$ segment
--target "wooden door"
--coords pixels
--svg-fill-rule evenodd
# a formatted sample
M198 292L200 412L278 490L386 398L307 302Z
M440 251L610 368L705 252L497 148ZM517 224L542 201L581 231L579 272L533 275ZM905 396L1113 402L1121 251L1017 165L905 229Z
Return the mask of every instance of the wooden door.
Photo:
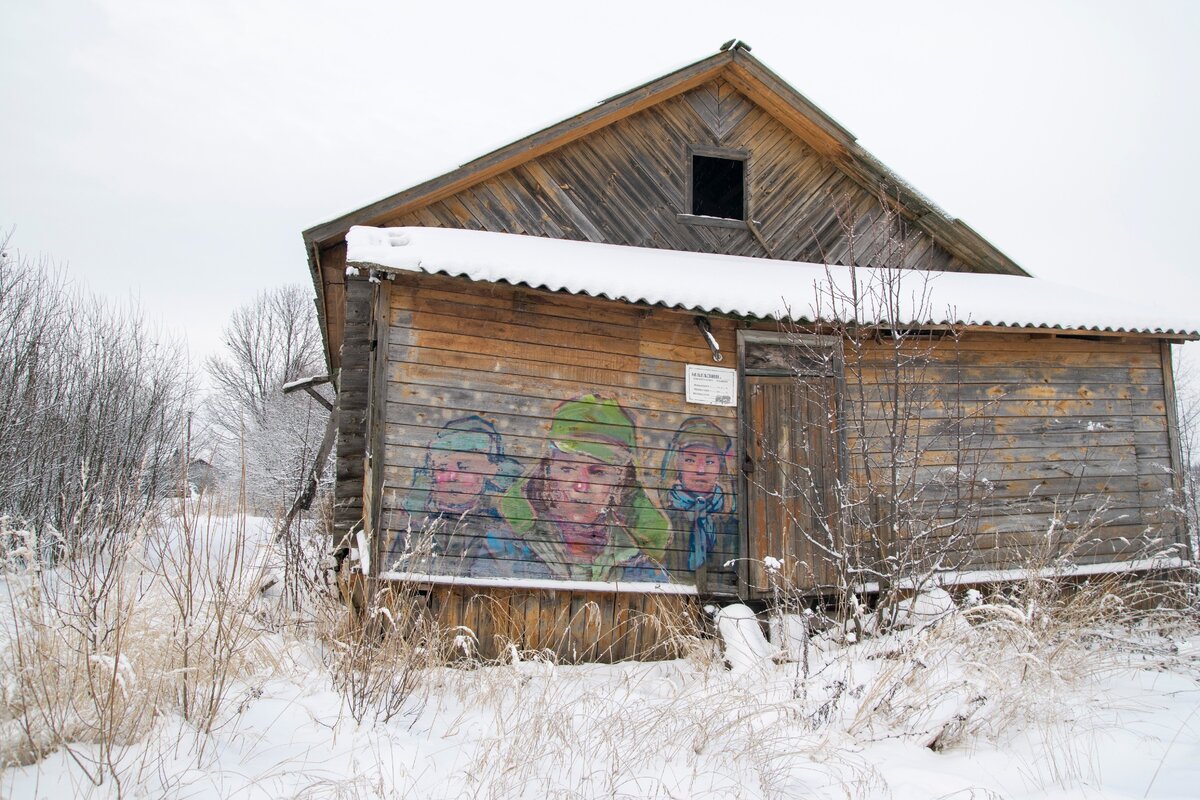
M748 374L745 379L746 399L743 468L745 482L748 569L746 574L750 596L769 596L770 584L763 560L773 558L783 563L780 573L784 587L810 592L836 584L833 562L841 545L838 518L837 380L831 375L772 376Z

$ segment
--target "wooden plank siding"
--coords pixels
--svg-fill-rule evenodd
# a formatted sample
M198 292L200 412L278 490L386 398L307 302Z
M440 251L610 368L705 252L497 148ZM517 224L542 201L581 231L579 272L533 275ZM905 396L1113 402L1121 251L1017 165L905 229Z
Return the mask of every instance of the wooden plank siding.
M844 343L841 381L807 386L771 424L779 426L803 407L802 432L764 431L778 443L793 435L828 453L837 441L852 492L862 488L866 463L885 471L898 456L901 478L917 488L916 515L931 527L946 526L943 568L962 570L1002 568L1069 555L1078 564L1145 556L1150 538L1162 540L1156 549L1180 541L1182 530L1169 508L1174 484L1162 350L1154 339L969 332L905 340L898 355L888 342ZM468 545L496 524L496 510L515 482L536 472L550 449L551 421L564 402L590 395L614 399L637 428L633 471L611 481L615 498L628 488L642 489L657 509L666 510L672 480L672 439L686 419L706 416L731 439L731 453L721 483L727 495L718 547L698 576L686 570L688 532L675 525L661 561L674 581L699 584L702 595L732 596L740 590L736 559L799 558L812 591L831 586L833 570L810 545L779 541L779 526L738 530L736 525L783 519L778 508L751 509L738 492L736 474L742 455L737 410L684 402L685 364L712 364L711 355L687 312L439 276L403 274L391 282L385 357L379 356L387 387L382 419L381 533L378 538L383 567L405 571L389 544L412 527L414 491L430 465L431 445L463 419L482 419L501 445L509 480L479 489L483 502L454 521ZM665 647L643 615L661 602L684 614L695 611L682 600L640 594L437 586L430 600L441 618L485 625L484 651L508 641L575 659L625 658ZM713 332L727 358L720 366L736 367L738 330L773 331L773 324L712 318ZM442 561L444 572L470 575L470 565ZM907 438L891 443L898 416L908 428ZM911 545L903 530L890 547L898 553ZM818 492L831 507L831 471ZM856 548L867 540L862 530L845 532ZM833 431L813 430L823 418L836 419Z
M367 427L368 385L372 320L371 303L372 297L371 284L364 278L346 279L345 288L345 305L347 318L353 321L346 328L347 335L341 346L341 366L337 381L338 403L338 426L336 456L336 475L334 491L334 528L338 535L344 535L361 524L364 516L364 486Z
M467 627L474 633L478 654L484 658L503 657L513 645L523 652L547 651L564 662L594 661L609 662L635 658L677 658L682 638L677 634L695 629L700 611L694 599L668 596L549 590L490 589L486 591L442 584L426 586L423 592L432 618L445 628Z
M869 266L900 263L907 267L942 270L965 270L969 267L940 246L926 233L907 229L903 251L894 247L895 225L884 224L885 210L879 195L865 189L827 156L819 154L770 114L719 78L616 122L585 137L429 205L384 221L385 226L413 225L495 231L647 247L815 262ZM689 144L748 151L748 202L752 218L757 222L770 252L747 230L691 224L676 218L691 211L686 191Z
M665 493L673 486L671 444L683 422L703 414L727 433L730 453L722 483L728 499L726 508L714 516L722 533L699 578L705 593L734 597L737 591L735 566L724 566L739 554L732 474L737 421L734 409L689 405L684 400L684 363L712 364L712 357L690 315L431 276L398 276L390 288L386 410L384 414L379 557L382 568L407 569L395 542L408 535L421 511L422 474L428 477L433 443L463 420L483 420L497 435L510 481L483 485L478 506L453 521L467 537L467 546L497 523L496 510L515 479L534 473L549 451L550 421L563 402L591 395L613 399L636 426L634 471L620 476L612 496L625 496L631 479L667 521ZM523 649L548 650L565 660L606 660L673 655L673 627L683 616L698 614L696 598L644 596L636 591L617 593L513 588L500 590L438 584L428 590L431 612L445 624L471 626L484 657L499 656L510 642ZM696 583L695 574L685 574L687 532L675 532L658 560L675 580ZM733 352L735 322L714 319L714 333L724 350ZM437 566L447 572L471 570L446 559ZM432 571L427 560L416 569Z
M1182 541L1183 529L1173 510L1174 477L1162 357L1158 341L968 332L957 338L908 340L896 350L887 342L845 347L844 384L838 406L851 489L840 501L867 502L868 487L886 492L892 483L890 470L894 463L911 512L907 525L879 555L940 562L944 569L966 571L1055 562L1056 558L1082 564L1138 558L1166 551ZM812 575L810 589L831 586L832 565L806 564L801 571ZM861 548L871 541L865 529L848 531L850 541ZM782 423L772 420L766 432L784 448L788 442L774 430ZM788 497L787 489L771 485L768 493ZM825 534L806 528L810 543ZM784 514L795 516L809 512L799 506ZM792 551L803 550L805 542L789 544ZM747 508L761 502L751 496Z

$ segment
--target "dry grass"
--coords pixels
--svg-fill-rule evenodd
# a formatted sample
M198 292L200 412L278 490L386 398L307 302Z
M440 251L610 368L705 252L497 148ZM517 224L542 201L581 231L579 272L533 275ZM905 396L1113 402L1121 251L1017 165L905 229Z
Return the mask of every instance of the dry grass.
M447 652L453 649L453 634L440 628L424 613L421 598L410 588L396 584L385 586L370 596L365 608L359 611L332 598L318 605L318 631L326 643L326 666L333 687L342 697L348 711L356 722L387 723L406 712L410 699L420 687L426 671L445 662Z
M8 543L5 584L11 595L0 646L0 669L7 678L0 704L0 762L5 766L29 764L61 748L93 785L115 782L119 792L122 777L136 768L123 745L142 739L164 715L179 715L199 734L209 733L228 719L230 694L236 682L271 669L273 649L265 644L251 609L258 575L249 558L244 515L220 516L209 501L189 501L180 516L150 522L138 529L83 542L52 567L43 567L33 554L47 552L35 531L5 529Z
M1087 698L1105 679L1151 651L1165 662L1171 661L1170 629L1195 630L1195 622L1175 606L1146 607L1147 586L1143 582L1108 578L1072 582L1037 578L978 596L972 606L849 644L827 634L809 642L811 673L797 692L797 664L771 665L741 676L725 672L698 629L678 634L693 637L691 656L667 663L565 668L547 654L521 662L477 671L440 670L436 679L443 713L460 713L464 725L489 720L460 776L471 797L675 797L683 786L688 796L791 796L835 790L840 796L869 798L885 795L887 780L866 760L853 755L869 743L892 738L942 753L1021 740L1030 751L1030 778L1045 785L1069 785L1094 776L1097 766L1086 744L1109 720Z
M1181 656L1170 644L1180 631L1195 631L1194 619L1178 599L1188 599L1188 585L1102 578L1070 580L1034 577L960 600L960 608L939 619L922 619L847 643L844 620L806 642L807 663L770 664L740 675L725 670L716 643L690 612L644 618L677 659L655 663L565 666L553 649L530 651L496 633L495 659L482 659L473 632L436 625L423 598L396 585L386 586L357 614L331 593L307 592L303 615L264 613L259 565L250 558L244 517L220 518L192 505L178 519L151 526L46 571L28 556L41 550L34 534L11 530L7 585L14 598L0 657L6 681L0 701L0 756L8 766L33 763L54 750L67 754L87 782L117 796L137 788L166 748L184 749L197 770L221 763L205 750L237 726L247 692L271 679L301 680L279 653L286 646L320 654L316 673L341 697L341 719L320 718L319 724L402 738L414 726L437 733L440 748L455 754L445 768L445 797L652 797L801 796L815 794L867 799L887 795L887 780L860 751L871 743L893 738L940 753L1019 740L1038 743L1027 769L1037 780L1070 784L1095 767L1080 734L1105 722L1082 697L1134 657L1175 669ZM308 764L287 762L276 767L304 797L380 797L420 785L421 774L368 773L351 777L315 773ZM180 737L155 747L125 748L154 730Z

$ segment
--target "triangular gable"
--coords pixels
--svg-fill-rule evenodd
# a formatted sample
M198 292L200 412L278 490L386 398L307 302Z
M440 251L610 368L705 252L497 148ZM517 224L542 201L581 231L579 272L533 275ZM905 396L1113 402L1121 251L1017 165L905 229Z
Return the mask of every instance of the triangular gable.
M932 241L943 259L927 268L1023 275L1028 274L960 221L950 218L862 149L848 132L743 49L734 47L612 98L587 111L488 154L446 174L304 232L331 363L335 366L341 339L345 233L351 225L419 225L495 229L489 222L489 208L508 202L501 182L523 179L561 197L553 199L567 216L557 222L547 219L543 209L509 208L515 218L525 213L530 222L522 226L519 219L499 229L552 237L613 241L572 206L572 198L543 170L544 159L577 150L604 130L621 131L621 122L655 107L668 111L682 102L718 139L745 122L746 113L766 114L826 167L823 173L802 184L794 182L770 200L795 218L790 223L813 229L814 241L809 250L767 254L790 260L847 260L821 242L820 229L834 224L826 208L805 216L802 206L818 190L830 193L845 184L877 205L881 193L910 229L919 233L926 249ZM635 222L612 220L612 226L626 225L630 232L620 243L672 249L693 249L731 252L729 232L691 231L697 241L679 242L637 230ZM650 195L642 205L660 213L674 204ZM624 186L624 199L629 207L639 206L639 187ZM741 237L755 247L744 230ZM564 164L567 173L578 167Z

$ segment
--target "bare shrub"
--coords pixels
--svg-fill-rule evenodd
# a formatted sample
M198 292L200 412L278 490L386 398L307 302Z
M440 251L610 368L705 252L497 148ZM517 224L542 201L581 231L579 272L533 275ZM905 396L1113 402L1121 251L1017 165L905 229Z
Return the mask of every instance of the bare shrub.
M781 486L769 487L758 472L747 473L749 486L764 491L798 541L784 543L784 552L763 553L777 565L771 570L751 566L753 589L796 601L786 610L792 613L810 605L816 596L835 599L837 608L863 625L863 613L873 613L858 601L864 593L878 596L877 615L894 617L896 604L905 596L933 584L938 573L961 568L970 556L982 506L993 492L980 467L991 443L976 421L988 407L964 404L954 365L963 328L945 324L932 329L919 321L946 318L948 309L934 309L931 290L938 274L889 265L865 270L850 266L841 271L832 267L817 285L812 307L788 315L822 321L818 325L782 324L782 367L807 399L795 402L796 417L781 422L793 431L783 442L760 436L765 456L786 467L769 473ZM838 212L851 266L858 260L860 242L869 243L873 261L887 265L908 264L911 236L886 196L881 198L884 212L865 229L847 203ZM813 437L809 430L827 426L828 436Z
M227 701L236 682L270 666L271 658L248 611L257 582L243 516L218 517L203 499L187 501L181 516L84 540L52 568L43 567L35 556L42 548L35 530L4 528L5 537L22 545L9 549L6 578L13 602L0 650L0 662L7 680L0 707L0 762L7 765L31 763L61 747L92 784L120 783L138 766L123 745L142 739L162 714L177 713L201 736L219 726L230 709Z
M445 663L446 635L424 611L423 599L411 584L392 583L375 592L361 612L340 603L329 603L324 610L328 645L326 665L334 688L340 693L350 714L356 722L386 723L410 710L408 703L421 685L426 669Z

